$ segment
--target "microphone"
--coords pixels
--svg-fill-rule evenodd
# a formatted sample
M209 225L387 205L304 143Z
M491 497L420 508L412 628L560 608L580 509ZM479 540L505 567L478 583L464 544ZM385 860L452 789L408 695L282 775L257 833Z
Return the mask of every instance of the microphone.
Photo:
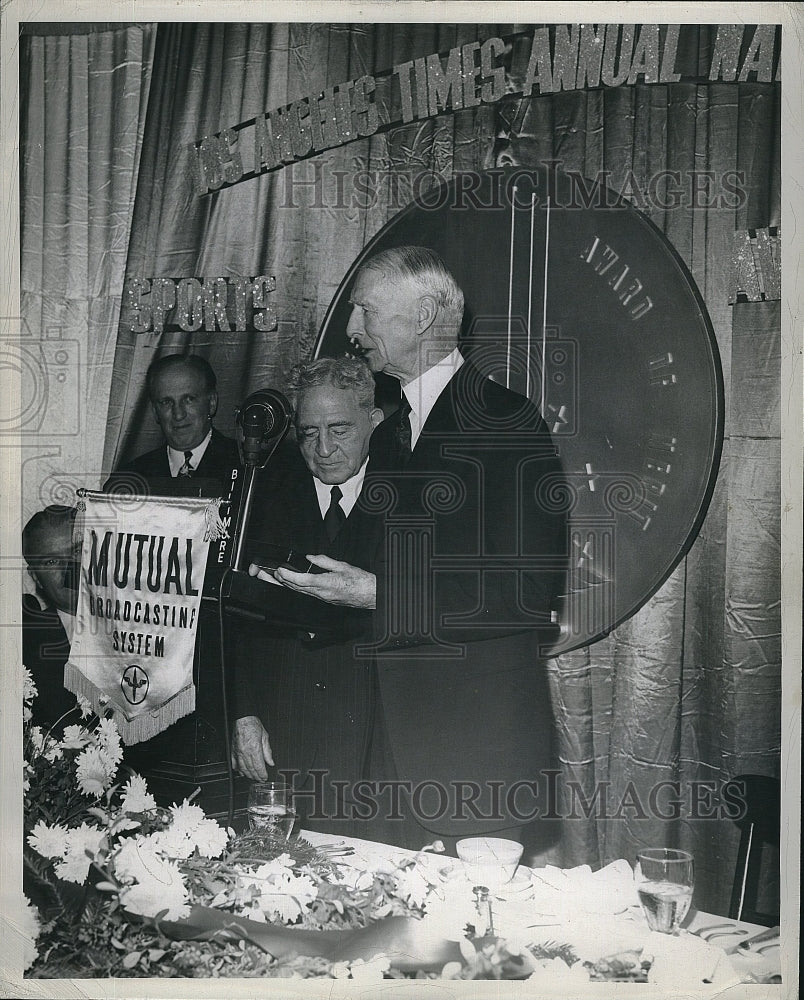
M263 467L281 442L289 430L292 418L292 411L286 398L280 393L271 389L263 389L251 394L236 412L236 423L238 430L238 446L242 462L246 466Z

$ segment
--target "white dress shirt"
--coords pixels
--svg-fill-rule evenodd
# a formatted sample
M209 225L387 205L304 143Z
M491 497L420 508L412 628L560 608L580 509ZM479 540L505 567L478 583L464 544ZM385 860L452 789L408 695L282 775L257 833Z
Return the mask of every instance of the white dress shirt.
M353 508L361 491L365 475L368 460L367 458L356 474L342 484L338 484L342 494L340 505L347 517ZM331 505L331 492L334 484L325 484L315 477L313 477L314 483L322 518Z
M177 450L168 445L167 450L171 476L175 478L178 474L185 461L185 452L182 450ZM191 454L190 463L193 471L197 469L200 462L210 442L212 434L211 427L208 433L201 443L191 450Z
M411 449L414 449L422 429L436 401L452 378L465 361L457 346L451 353L421 375L404 386L402 390L411 408L410 416L411 434Z

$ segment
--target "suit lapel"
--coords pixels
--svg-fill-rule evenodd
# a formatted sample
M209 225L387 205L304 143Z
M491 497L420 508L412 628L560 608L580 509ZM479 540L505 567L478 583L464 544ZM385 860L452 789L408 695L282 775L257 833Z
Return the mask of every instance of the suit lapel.
M204 453L195 470L196 474L203 475L205 468L214 467L216 447L216 434L213 429L210 441Z
M172 474L168 457L167 445L164 443L158 451L156 467L154 474L161 477L171 478Z
M294 513L295 525L294 536L300 539L304 539L304 545L308 547L300 554L326 552L328 544L324 532L323 521L312 476L308 471L304 477L303 490L303 495Z

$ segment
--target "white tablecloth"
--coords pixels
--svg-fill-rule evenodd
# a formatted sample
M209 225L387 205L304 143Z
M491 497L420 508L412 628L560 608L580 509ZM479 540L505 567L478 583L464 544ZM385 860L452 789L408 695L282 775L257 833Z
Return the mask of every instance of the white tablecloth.
M651 981L680 988L702 986L707 979L718 991L751 977L766 981L781 970L779 941L758 944L756 949L729 955L725 953L746 939L762 933L767 928L694 910L687 917L682 934L675 937L650 932L636 894L630 865L622 860L594 873L586 866L565 871L550 866L533 870L520 866L513 883L491 896L495 934L527 944L569 944L580 959L593 961L623 952L640 951L652 957ZM444 879L444 890L437 904L427 908L445 936L459 936L467 915L471 916L474 900L470 884L464 877L461 861L439 854L427 854L421 862ZM390 870L414 852L375 842L303 831L299 834L315 846L345 845L352 853L333 859L358 871Z

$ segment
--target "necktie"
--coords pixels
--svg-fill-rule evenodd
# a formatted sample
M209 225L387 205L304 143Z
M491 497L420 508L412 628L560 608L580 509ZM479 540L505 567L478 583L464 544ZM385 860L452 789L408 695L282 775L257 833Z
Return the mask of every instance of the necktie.
M412 435L410 419L411 406L403 393L398 414L398 420L396 432L396 437L397 441L399 465L403 467L407 464L412 454Z
M184 453L185 461L178 471L178 476L184 477L188 477L192 476L194 470L191 464L192 452L191 450L185 450Z
M336 485L331 488L331 502L329 507L324 516L324 525L327 537L329 542L333 542L343 524L346 520L346 515L340 504L340 501L343 495L339 486Z

